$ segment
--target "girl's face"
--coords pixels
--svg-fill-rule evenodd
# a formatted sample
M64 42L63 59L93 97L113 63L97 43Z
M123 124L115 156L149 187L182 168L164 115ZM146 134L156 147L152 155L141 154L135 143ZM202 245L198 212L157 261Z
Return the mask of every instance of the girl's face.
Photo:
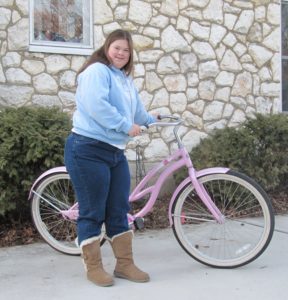
M120 39L122 40L117 40L110 44L109 48L108 49L108 57L110 61L116 68L121 69L128 63L130 56L130 51L128 41L123 39L124 40Z

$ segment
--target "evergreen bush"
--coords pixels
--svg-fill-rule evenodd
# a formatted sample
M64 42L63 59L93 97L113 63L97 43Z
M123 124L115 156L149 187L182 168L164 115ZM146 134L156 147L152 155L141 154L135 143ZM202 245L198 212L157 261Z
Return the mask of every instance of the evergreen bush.
M0 211L0 216L7 216L8 213L14 217L23 219L27 218L29 211L28 193L34 180L44 171L55 166L63 165L63 152L65 139L71 129L71 124L70 117L56 108L30 107L22 107L20 108L2 108L0 112Z
M287 188L288 184L288 116L283 114L269 115L263 115L257 114L254 119L249 119L237 128L228 128L218 129L211 133L209 137L201 141L198 146L192 149L190 155L196 169L219 166L226 167L242 172L253 178L262 185L267 192L273 192ZM184 170L176 176L177 181L184 178Z

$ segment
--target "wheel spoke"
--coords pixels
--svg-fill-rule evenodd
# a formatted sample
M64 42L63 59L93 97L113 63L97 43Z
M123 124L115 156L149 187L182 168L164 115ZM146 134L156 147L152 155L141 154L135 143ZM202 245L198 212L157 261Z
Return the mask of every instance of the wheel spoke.
M40 234L48 244L57 250L69 254L76 255L80 255L80 250L73 241L77 238L76 220L71 220L62 215L61 211L70 209L75 204L76 198L71 184L69 175L66 173L58 173L56 174L52 174L43 180L36 189L32 201L32 214L33 220L37 229Z

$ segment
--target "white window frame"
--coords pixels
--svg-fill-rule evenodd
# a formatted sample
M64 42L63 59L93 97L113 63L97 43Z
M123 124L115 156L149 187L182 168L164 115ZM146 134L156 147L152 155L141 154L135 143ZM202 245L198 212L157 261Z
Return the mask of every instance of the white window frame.
M29 3L29 51L33 52L52 53L65 54L86 55L90 55L94 51L93 46L93 13L92 0L82 0L88 2L89 8L89 43L85 45L78 43L59 42L49 41L39 41L34 39L34 2L38 0L30 0Z

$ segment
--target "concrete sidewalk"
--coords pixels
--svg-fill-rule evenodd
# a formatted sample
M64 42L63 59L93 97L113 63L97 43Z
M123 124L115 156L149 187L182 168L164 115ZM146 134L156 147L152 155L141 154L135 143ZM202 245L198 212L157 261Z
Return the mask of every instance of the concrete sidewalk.
M288 296L288 235L275 231L272 241L265 253L255 261L246 266L237 269L227 270L220 270L207 267L195 261L184 252L175 239L171 229L157 231L147 231L136 234L134 241L135 260L142 269L150 273L151 279L150 283L135 283L116 278L114 286L106 288L98 287L86 280L82 263L79 257L68 256L59 253L43 243L0 249L0 299L20 300L50 300L99 299L103 300L122 299L140 300L144 299L187 300L206 300L210 299L217 300L241 300L275 300L285 300ZM108 243L103 246L103 259L106 270L112 273L115 261ZM276 228L288 232L288 216L279 216L276 221Z

